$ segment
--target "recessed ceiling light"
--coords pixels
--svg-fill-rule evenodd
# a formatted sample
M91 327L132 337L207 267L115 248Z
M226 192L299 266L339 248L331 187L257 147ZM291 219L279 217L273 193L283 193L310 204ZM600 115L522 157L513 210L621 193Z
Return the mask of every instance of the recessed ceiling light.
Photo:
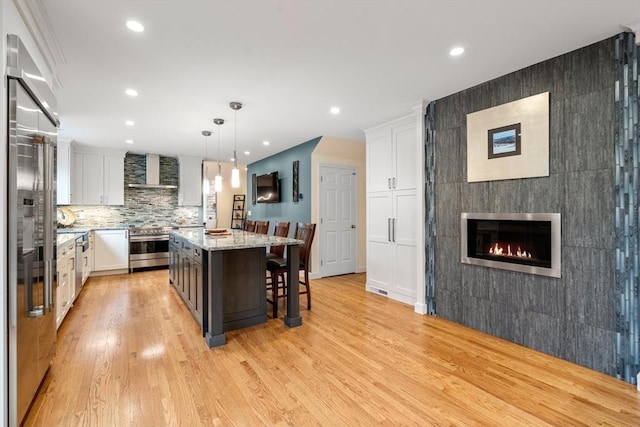
M124 123L126 123L126 125L130 126L134 126L135 122L134 124L134 121L130 120L128 120Z
M462 47L455 47L450 50L450 55L453 56L457 56L461 55L464 51L464 48Z
M133 144L133 140L129 139L125 141L127 144Z
M130 89L126 89L125 93L129 96L134 97L138 96L138 92L134 89L128 88Z
M335 115L335 114L339 114L340 112L340 108L338 107L332 107L330 110L331 113Z
M250 155L250 151L244 151L245 156L246 155Z
M262 145L263 144L265 146L269 146L270 144L270 142L268 141L263 141Z
M135 32L143 32L145 29L143 25L139 22L132 20L130 20L126 22L126 26L131 30Z

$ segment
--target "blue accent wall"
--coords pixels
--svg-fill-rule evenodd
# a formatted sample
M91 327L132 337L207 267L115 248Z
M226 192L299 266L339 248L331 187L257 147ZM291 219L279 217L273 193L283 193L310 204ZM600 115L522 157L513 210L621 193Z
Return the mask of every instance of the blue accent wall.
M270 228L269 233L273 233L275 221L287 221L291 223L290 230L292 236L295 222L311 222L311 155L322 137L318 137L311 140L269 157L254 163L249 164L247 168L247 197L248 205L247 210L251 211L251 215L246 218L252 220L270 220ZM252 174L260 175L269 173L278 171L280 182L280 203L260 203L252 204L253 197ZM293 164L295 160L299 160L299 192L301 199L297 202L293 203Z

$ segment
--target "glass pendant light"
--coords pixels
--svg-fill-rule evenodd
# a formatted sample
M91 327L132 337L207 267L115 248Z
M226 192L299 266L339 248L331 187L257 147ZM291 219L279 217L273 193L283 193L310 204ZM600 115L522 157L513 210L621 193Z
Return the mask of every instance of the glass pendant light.
M242 104L239 102L231 102L229 107L235 111L235 126L234 149L234 165L232 171L231 184L232 188L240 188L240 179L239 170L237 166L237 152L236 154L237 147L237 111L242 108Z
M220 160L220 125L224 124L224 120L220 118L214 118L213 120L214 124L218 125L218 143L217 166L217 174L214 179L214 190L217 194L222 191L222 178Z
M203 171L203 178L202 191L204 195L206 195L210 194L210 185L206 172L206 166ZM208 138L211 134L211 131L206 130L202 130L202 135L205 136L205 160L206 162L207 154ZM205 165L204 161L202 165Z

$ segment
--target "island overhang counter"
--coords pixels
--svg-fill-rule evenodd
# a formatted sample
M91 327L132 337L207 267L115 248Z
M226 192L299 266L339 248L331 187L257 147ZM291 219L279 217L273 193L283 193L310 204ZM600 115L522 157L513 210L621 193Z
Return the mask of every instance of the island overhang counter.
M299 259L299 245L305 243L300 240L259 234L237 230L231 230L227 233L209 234L203 229L179 229L170 232L170 258L169 281L174 286L195 319L201 327L203 335L209 348L226 344L225 332L266 322L266 248L272 246L286 246L287 262L287 295L299 295L298 271ZM287 298L284 322L288 327L297 327L303 323L299 314L299 298Z

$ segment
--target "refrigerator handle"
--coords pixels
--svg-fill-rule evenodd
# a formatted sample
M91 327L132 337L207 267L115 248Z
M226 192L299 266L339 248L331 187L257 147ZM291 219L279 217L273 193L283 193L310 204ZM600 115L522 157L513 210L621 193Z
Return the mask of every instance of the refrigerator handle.
M33 258L36 252L33 249L23 255L25 298L25 309L27 316L32 318L37 317L42 317L44 314L44 308L40 305L36 306L33 301L33 286L34 282L33 271Z
M52 298L53 280L52 281L53 276L52 261L47 259L44 266L45 270L44 293L44 312L46 312L52 308L53 300Z
M45 174L44 203L44 222L43 226L44 230L44 277L43 308L45 312L52 308L53 304L53 287L55 270L56 252L55 246L56 230L56 211L55 164L56 148L54 142L47 138L43 138L45 167L43 173Z

